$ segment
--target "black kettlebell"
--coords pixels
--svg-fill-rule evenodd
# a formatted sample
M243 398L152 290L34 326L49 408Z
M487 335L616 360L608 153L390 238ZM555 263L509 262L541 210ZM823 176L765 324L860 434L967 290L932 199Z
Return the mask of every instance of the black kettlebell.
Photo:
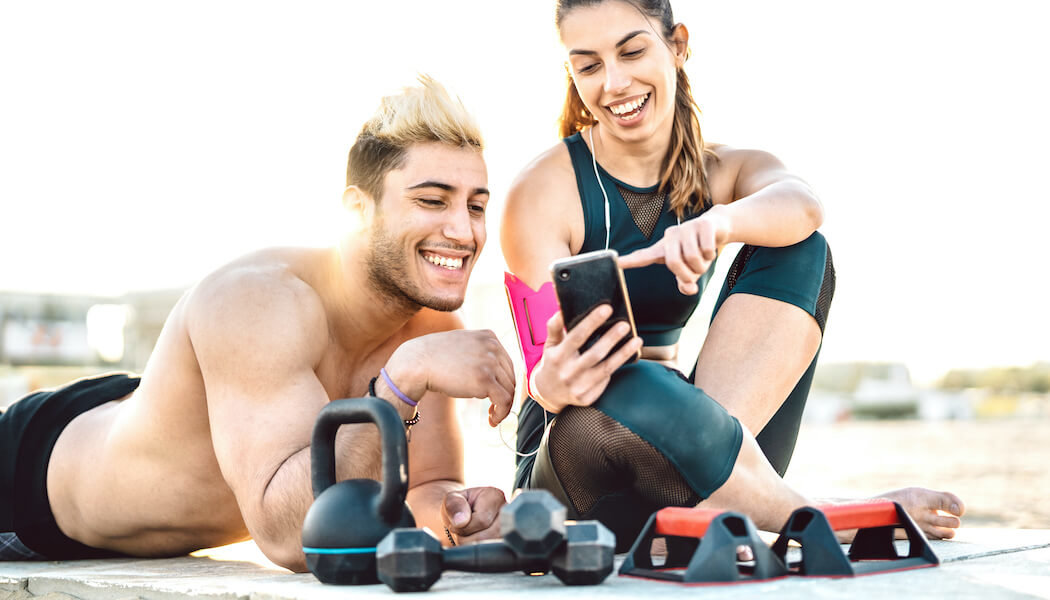
M403 422L395 409L382 399L371 397L334 400L321 410L313 429L311 452L311 472L314 501L305 518L302 533L302 542L308 568L321 582L329 584L373 584L379 582L376 570L376 545L387 533L396 527L415 527L415 521L405 501L407 490L407 443ZM353 479L336 483L335 446L336 433L342 424L374 422L379 430L382 453L382 484L370 479Z

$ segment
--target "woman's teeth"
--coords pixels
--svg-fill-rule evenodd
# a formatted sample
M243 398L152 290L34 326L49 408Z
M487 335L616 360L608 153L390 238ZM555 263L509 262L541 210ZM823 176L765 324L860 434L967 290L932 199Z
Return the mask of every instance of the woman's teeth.
M624 120L631 120L637 117L650 96L647 93L644 97L625 103L617 105L611 105L609 108L613 114Z
M451 270L456 270L462 268L463 262L463 258L451 258L434 255L425 255L424 259L431 263Z

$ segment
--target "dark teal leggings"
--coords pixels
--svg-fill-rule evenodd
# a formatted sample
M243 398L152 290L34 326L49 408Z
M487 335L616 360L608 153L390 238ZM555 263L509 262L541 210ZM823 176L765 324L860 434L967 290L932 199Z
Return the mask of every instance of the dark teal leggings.
M518 459L515 487L540 487L549 489L572 509L572 504L579 505L580 485L590 485L590 474L601 487L597 502L586 502L587 514L575 514L579 518L600 518L621 537L637 527L660 504L693 502L693 497L675 501L646 489L661 485L651 479L651 461L632 461L621 445L637 443L639 456L655 449L700 500L708 496L725 482L731 472L742 442L741 425L723 407L679 373L655 363L644 361L623 367L614 374L604 394L591 408L570 407L575 423L587 411L596 411L591 422L612 424L608 427L588 426L570 435L551 431L558 426L557 415L547 414L549 423L545 431L543 410L530 398L525 398L519 418L518 451L527 454L539 449L537 455ZM744 246L738 254L721 289L711 320L731 293L746 293L788 302L810 313L823 331L835 284L835 276L828 244L818 232L796 245L780 248ZM816 357L764 429L755 438L777 472L784 475L792 455L816 363ZM550 438L572 441L572 467L556 467L550 456L567 456L564 450L549 448ZM635 522L625 529L624 521Z

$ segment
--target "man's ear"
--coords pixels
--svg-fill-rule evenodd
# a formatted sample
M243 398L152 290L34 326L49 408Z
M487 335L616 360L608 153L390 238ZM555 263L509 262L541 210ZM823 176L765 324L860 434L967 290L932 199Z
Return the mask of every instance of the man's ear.
M364 225L370 222L374 217L376 208L374 199L362 189L354 184L345 188L342 198L342 202L344 209L352 220L360 225Z
M358 186L354 185L350 185L345 188L342 198L342 204L346 210L362 214L374 211L374 202L369 194Z
M676 58L676 66L681 68L689 57L689 48L688 44L689 38L689 33L687 27L681 23L677 23L673 29L671 38Z

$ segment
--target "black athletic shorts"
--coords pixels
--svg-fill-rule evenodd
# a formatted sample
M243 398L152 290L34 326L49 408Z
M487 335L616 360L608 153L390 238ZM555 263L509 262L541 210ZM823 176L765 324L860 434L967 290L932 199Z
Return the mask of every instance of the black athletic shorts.
M10 406L0 416L0 532L13 532L28 549L51 560L109 557L116 553L90 547L69 538L61 532L52 513L47 492L47 469L53 448L64 428L77 416L97 406L127 396L138 387L139 378L125 374L110 374L76 381L56 390L35 392Z

